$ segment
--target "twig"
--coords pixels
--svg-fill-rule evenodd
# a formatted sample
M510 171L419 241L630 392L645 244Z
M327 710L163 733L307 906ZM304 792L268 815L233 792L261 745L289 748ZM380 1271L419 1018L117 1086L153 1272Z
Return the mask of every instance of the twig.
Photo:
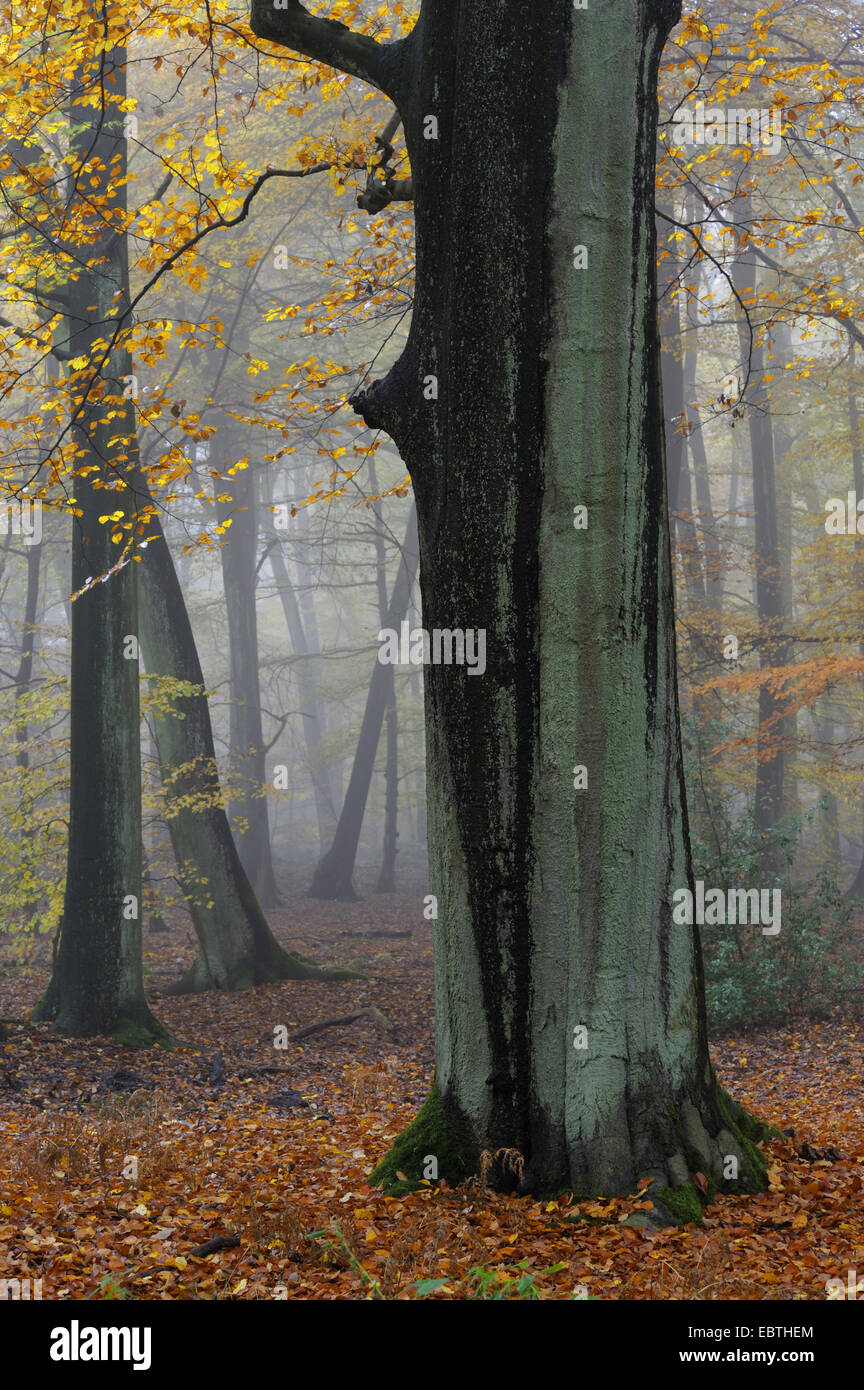
M374 1006L370 1005L344 1016L333 1018L302 1028L291 1035L294 1042L333 1027L350 1025L363 1018L368 1018L379 1028L391 1037L395 1036L395 1026Z

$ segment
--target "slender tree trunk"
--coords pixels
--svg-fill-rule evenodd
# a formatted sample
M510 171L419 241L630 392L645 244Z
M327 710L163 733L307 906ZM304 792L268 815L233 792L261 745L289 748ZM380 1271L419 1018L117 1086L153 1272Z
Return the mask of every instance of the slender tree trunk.
M864 497L864 465L862 458L859 416L856 393L856 378L855 343L850 334L850 351L847 402L853 483L857 499ZM855 535L854 579L859 596L860 611L864 613L864 540ZM864 854L858 870L846 894L848 900L864 898ZM862 833L864 833L864 801L862 801ZM864 656L864 641L859 650Z
M779 554L773 428L771 416L762 402L748 411L754 505L756 602L758 611L760 664L765 669L784 663L786 652L777 635L782 626L782 574ZM781 868L776 844L770 833L782 819L784 758L782 731L783 701L767 681L759 688L754 810L756 824L764 836L763 869L770 874ZM751 380L759 391L765 370L764 351L755 329L752 340L745 321L739 316L738 327L745 376L749 360ZM756 299L755 267L746 265L746 249L732 264L732 282L742 302L752 309Z
M526 1191L622 1191L651 1176L658 1211L694 1214L693 1169L734 1190L761 1182L762 1165L714 1078L708 1058L698 932L672 921L672 894L691 880L675 679L675 643L659 366L653 206L657 63L676 5L618 0L576 11L569 0L425 0L411 39L384 50L293 7L281 12L255 0L253 27L351 71L367 68L396 100L404 122L416 200L417 282L409 344L388 377L353 402L369 426L391 433L411 474L418 506L424 627L484 629L487 655L485 675L443 663L426 668L431 890L435 897L436 1089L374 1176L378 1182L422 1178L427 1154L448 1182L488 1160L494 1181Z
M702 541L702 551L704 558L706 600L712 611L720 613L723 585L723 561L712 500L708 464L703 426L696 400L696 387L698 364L698 349L695 339L691 338L684 355L684 393L687 422L686 434L693 466L696 505Z
M387 700L385 715L385 743L386 747L385 778L385 811L381 866L376 887L377 893L391 893L395 891L395 866L398 849L398 800L399 784L398 761L398 713L395 690L395 681L392 681Z
M229 500L217 501L217 516L221 523L231 520L228 542L220 550L225 593L230 662L230 735L233 793L228 815L238 844L240 857L259 902L266 907L278 906L282 901L273 872L266 784L266 764L261 707L256 597L257 513L255 474L249 466L241 469L232 476L228 473L240 451L234 446L228 420L223 417L214 442L220 454L222 476L214 484L217 493Z
M41 560L41 543L27 547L27 578L20 660L16 680L16 703L21 710L21 704L29 693L32 679L37 625ZM23 770L29 766L28 742L29 734L26 716L23 712L16 720L16 765ZM38 906L38 898L24 904L22 909L27 921L35 916ZM22 837L28 846L27 865L33 865L32 845L33 839L32 831L25 830Z
M141 784L138 655L138 565L129 562L103 581L123 553L111 538L116 526L98 520L109 509L123 513L118 523L123 540L134 539L138 505L130 483L135 464L136 421L133 402L124 400L124 379L132 372L129 352L115 343L85 400L73 386L73 438L80 455L75 478L76 513L72 546L72 591L79 595L72 608L69 841L62 927L52 978L34 1016L53 1020L58 1030L76 1036L107 1034L136 1045L167 1038L145 1004L141 956ZM67 285L70 356L100 361L100 343L125 321L129 305L127 242L116 230L126 223L126 145L122 111L126 93L125 50L114 48L79 70L70 108L70 167L76 170L75 188L87 169L100 180L99 195L87 220L90 239L69 247L79 272ZM88 120L74 98L101 92L101 107ZM102 25L102 10L89 16Z
M659 311L667 483L673 522L678 538L678 551L694 628L700 623L705 601L701 551L695 526L687 450L684 381L684 351L681 338L680 299L672 293L680 265L678 257L670 254L661 260L658 275Z
M398 719L394 670L391 665L389 687L386 694L385 725L385 808L382 859L376 891L380 893L391 893L395 891L395 864L397 855L399 774L398 769ZM376 582L378 594L379 617L382 628L386 625L387 599L386 568L386 551L383 532L384 522L380 503L372 508L375 518ZM374 458L369 456L369 475L372 492L377 495L379 490Z
M311 633L303 617L281 548L283 537L275 530L271 530L268 537L270 565L297 663L297 686L300 702L303 735L307 757L307 767L314 794L320 849L322 855L331 842L337 821L330 775L322 757L322 729L323 719L322 702L316 684L312 659L318 653L317 632L313 621Z
M825 816L824 855L828 862L839 866L841 862L841 852L838 813L839 809L837 796L828 789L822 791L819 799L824 802ZM833 756L836 732L831 705L826 698L821 702L822 714L818 722L818 734L824 750L824 755L829 761Z
M41 545L35 544L27 547L27 574L25 604L19 666L16 679L16 696L20 699L28 694L32 677L37 621L41 557ZM27 751L28 731L26 719L16 720L16 740L20 747L16 755L16 764L23 769L30 765Z
M795 509L791 488L781 489L777 504L777 528L781 591L781 624L793 630L795 597L793 578L794 517ZM780 724L780 735L783 753L783 816L796 819L800 811L798 784L795 768L798 734L797 711L786 708ZM789 326L782 322L773 330L773 372L779 380L783 380L793 356ZM792 433L787 416L780 415L773 418L773 433L776 471L781 470L792 442ZM783 642L778 647L777 664L792 664L795 660L795 645Z
M336 832L330 849L317 866L309 891L311 897L339 900L354 900L357 896L353 884L353 874L365 808L374 767L380 734L393 677L393 667L376 661L370 684L351 774ZM398 630L408 610L417 570L418 552L415 509L412 505L401 558L390 602L383 627Z

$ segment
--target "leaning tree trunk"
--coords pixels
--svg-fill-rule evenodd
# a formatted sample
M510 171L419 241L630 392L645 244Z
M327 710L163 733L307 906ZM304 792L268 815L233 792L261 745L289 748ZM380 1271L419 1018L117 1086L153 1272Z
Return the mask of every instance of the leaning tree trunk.
M658 62L677 5L671 0L613 0L578 11L569 0L425 0L411 38L387 48L309 15L295 2L281 11L253 0L254 30L377 83L393 97L403 118L416 198L417 284L408 346L390 374L353 402L369 426L391 433L413 477L419 519L424 627L486 629L487 668L482 677L456 665L430 665L426 673L431 891L435 896L436 1085L421 1113L376 1172L377 1182L422 1178L429 1154L450 1182L490 1157L494 1179L527 1191L619 1192L652 1177L660 1211L698 1211L691 1170L731 1190L760 1184L764 1167L714 1077L708 1056L698 933L672 921L672 894L691 880L675 679L675 644L659 379L653 197Z
M178 693L169 706L154 710L155 733L167 805L167 822L181 886L198 938L199 950L194 964L168 992L181 993L213 989L236 990L278 979L333 978L335 973L321 970L284 951L273 936L241 862L222 802L208 702L195 640L174 564L158 520L150 524L158 536L148 546L141 569L143 596L140 619L142 653L148 674L166 675L193 688L194 693ZM146 495L146 480L139 479L139 490Z
M97 199L84 211L77 191L69 225L76 234L68 248L78 270L66 288L69 356L101 365L87 374L84 392L72 385L72 435L78 452L72 549L72 591L79 595L72 608L71 636L69 840L62 928L51 981L34 1017L53 1020L60 1031L76 1036L108 1034L136 1045L167 1037L152 1015L144 998L141 953L141 788L138 656L138 565L128 562L108 577L123 552L111 539L116 526L123 541L134 540L138 503L131 481L131 446L136 430L134 403L124 400L124 380L131 372L130 354L116 342L105 356L103 344L124 328L129 305L127 241L118 231L126 223L125 50L116 48L78 69L70 104L69 168L76 170L75 189L91 174L100 182ZM100 108L89 115L79 98L100 94ZM121 514L114 525L99 521L107 511Z

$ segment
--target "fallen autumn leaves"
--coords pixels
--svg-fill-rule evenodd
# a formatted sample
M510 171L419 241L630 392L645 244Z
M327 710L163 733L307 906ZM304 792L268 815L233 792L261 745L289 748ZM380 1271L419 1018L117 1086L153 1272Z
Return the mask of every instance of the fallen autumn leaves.
M284 984L229 997L211 995L154 1001L159 1015L183 1045L172 1052L130 1052L105 1042L56 1040L45 1028L9 1023L0 1058L0 1279L42 1278L42 1299L126 1297L136 1299L415 1298L452 1298L513 1296L517 1278L530 1276L531 1296L567 1300L579 1286L600 1299L826 1299L826 1281L864 1267L864 1111L861 1062L864 1024L846 1021L812 1023L720 1041L713 1051L723 1082L747 1106L792 1135L769 1145L771 1190L759 1197L721 1198L707 1210L704 1229L644 1230L622 1224L642 1199L544 1203L490 1193L479 1180L455 1191L439 1186L396 1200L368 1186L367 1175L425 1097L432 1070L430 936L411 894L347 905L303 903L317 954L361 964L369 978L329 984ZM370 1015L292 1043L294 1029L368 1008L380 1010L395 1027L394 1039L383 1036ZM153 987L172 975L183 933L178 927L148 950ZM21 976L3 1001L3 1014L20 1018L37 994L42 975ZM414 928L410 938L344 940L345 924ZM309 942L290 931L291 907L273 925L293 947ZM288 1026L288 1047L274 1050L274 1029Z

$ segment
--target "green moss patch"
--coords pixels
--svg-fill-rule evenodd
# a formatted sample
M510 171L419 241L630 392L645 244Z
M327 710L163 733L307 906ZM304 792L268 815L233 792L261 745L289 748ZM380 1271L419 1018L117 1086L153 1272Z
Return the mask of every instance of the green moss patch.
M477 1170L480 1155L459 1140L446 1118L437 1085L433 1085L428 1097L412 1123L399 1135L388 1153L371 1175L370 1182L385 1189L388 1195L399 1196L418 1189L424 1180L428 1159L433 1156L437 1163L437 1178L444 1178L452 1187Z

